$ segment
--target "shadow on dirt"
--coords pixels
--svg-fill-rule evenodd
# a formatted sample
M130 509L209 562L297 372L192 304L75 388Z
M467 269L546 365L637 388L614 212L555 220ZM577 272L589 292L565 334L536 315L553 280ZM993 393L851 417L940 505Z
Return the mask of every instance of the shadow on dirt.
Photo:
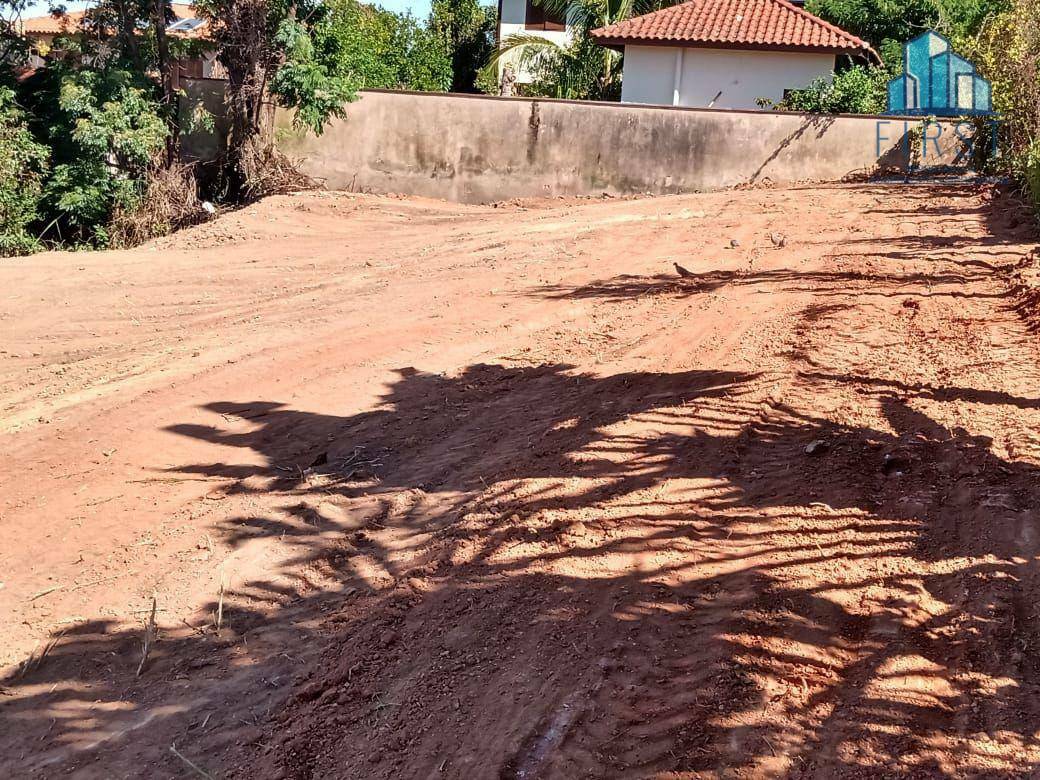
M403 370L378 409L354 416L314 415L271 402L211 403L233 428L178 426L177 433L262 455L265 464L201 463L185 471L231 478L238 493L265 493L284 501L278 515L232 517L218 531L233 545L259 535L284 537L307 551L287 569L320 565L340 583L323 637L325 662L307 679L297 679L294 702L263 724L258 773L278 765L290 776L409 776L439 765L448 776L562 776L755 769L786 760L790 771L833 776L888 767L940 775L944 767L922 761L942 739L989 730L1005 760L1034 739L1040 720L1033 691L1040 677L1031 591L1036 579L1034 518L1040 482L1034 468L993 456L987 440L943 428L907 404L908 394L972 394L975 402L1035 408L1038 401L963 389L897 387L865 377L810 377L816 383L849 382L882 404L892 431L866 429L804 415L769 398L765 376L721 372L627 373L597 378L560 365L531 368L475 365L452 377ZM88 623L69 630L40 668L5 684L41 691L5 703L5 717L39 723L48 740L73 741L87 702L134 702L134 657L141 639ZM242 587L250 601L229 604L227 618L238 634L284 619L284 605L329 604L329 595L259 582ZM147 674L151 686L197 673L189 659L251 652L201 634L160 643L160 661ZM313 497L343 510L328 516ZM302 440L314 446L301 453L288 448Z
M833 777L893 775L1018 777L1034 773L1040 720L1040 648L1036 610L1040 473L1025 460L998 456L991 440L936 421L918 408L923 402L962 401L1024 413L1040 408L1040 400L986 389L811 370L797 376L805 404L773 397L768 374L714 371L586 373L566 364L523 367L480 363L449 376L402 369L378 405L358 415L316 414L271 400L215 401L206 407L222 425L176 425L174 432L244 456L185 467L178 472L224 479L235 510L211 532L234 547L260 537L282 540L296 555L265 580L237 585L224 607L231 637L201 628L162 637L142 678L135 678L142 636L100 621L71 625L38 666L5 681L0 712L38 744L6 746L13 775L46 772L43 754L57 744L83 749L83 733L111 729L113 751L121 749L116 716L129 710L183 724L182 748L201 765L259 777L631 777L688 772ZM893 259L935 251L935 270L928 273L705 272L684 283L665 277L620 277L580 288L544 288L538 295L619 300L646 294L697 294L737 284L812 287L821 297L799 314L805 323L841 312L839 296L860 285L881 295L988 297L989 260L942 262L960 238L892 238ZM275 692L236 746L207 735L224 729L221 675L256 667L256 685ZM838 414L807 416L813 394L837 389L883 411L883 424L865 428ZM291 664L304 647L318 648L322 661L310 669ZM186 771L174 757L155 759L164 771Z

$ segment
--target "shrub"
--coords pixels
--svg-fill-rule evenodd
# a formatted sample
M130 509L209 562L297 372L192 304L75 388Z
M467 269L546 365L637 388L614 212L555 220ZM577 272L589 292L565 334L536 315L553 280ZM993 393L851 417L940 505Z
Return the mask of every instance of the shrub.
M79 246L105 247L109 242L109 225L116 210L133 210L138 205L154 160L164 152L170 131L159 106L156 86L142 75L115 67L105 69L75 68L59 63L25 82L25 100L31 113L33 131L39 140L51 146L53 168L44 185L40 207L40 220L47 228L45 235L63 243Z
M992 81L994 105L1003 122L1002 139L1003 166L1023 184L1036 205L1040 208L1040 9L1034 0L1016 0L1012 9L989 20L977 36L969 42L967 54L974 60L982 75Z
M790 91L776 108L785 110L813 113L824 113L877 114L886 110L888 73L884 68L856 66L835 74L832 80L818 79L805 88Z

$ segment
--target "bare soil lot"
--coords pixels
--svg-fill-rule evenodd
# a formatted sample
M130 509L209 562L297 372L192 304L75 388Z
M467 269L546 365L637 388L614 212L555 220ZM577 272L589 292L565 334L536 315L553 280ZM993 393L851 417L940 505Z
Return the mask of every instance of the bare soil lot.
M647 199L508 204L497 208L329 193L277 198L133 252L43 255L0 264L0 665L0 777L436 778L1025 776L1040 771L1040 352L1014 285L1037 239L1016 207L976 187L932 184L836 186ZM154 597L158 635L140 664Z

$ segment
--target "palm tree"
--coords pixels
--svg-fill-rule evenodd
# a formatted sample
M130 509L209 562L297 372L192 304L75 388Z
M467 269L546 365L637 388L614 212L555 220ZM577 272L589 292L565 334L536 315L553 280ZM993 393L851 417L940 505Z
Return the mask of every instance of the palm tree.
M508 36L492 56L487 68L496 73L500 62L505 58L519 68L535 74L534 92L548 97L601 100L619 99L623 56L616 50L596 44L590 34L592 30L603 27L673 5L680 0L533 0L551 16L566 19L571 41L563 45L536 34L519 33Z

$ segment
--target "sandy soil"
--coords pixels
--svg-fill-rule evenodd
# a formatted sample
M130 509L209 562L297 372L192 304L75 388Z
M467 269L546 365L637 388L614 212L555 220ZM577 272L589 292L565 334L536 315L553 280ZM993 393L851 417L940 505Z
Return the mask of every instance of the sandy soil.
M1040 772L1040 357L1021 289L1036 239L1018 209L978 187L933 183L745 191L673 198L511 204L496 208L326 193L274 199L134 252L44 255L0 264L0 611L5 629L0 640L0 776L11 777L451 778L1021 776ZM159 629L138 676L153 597Z

